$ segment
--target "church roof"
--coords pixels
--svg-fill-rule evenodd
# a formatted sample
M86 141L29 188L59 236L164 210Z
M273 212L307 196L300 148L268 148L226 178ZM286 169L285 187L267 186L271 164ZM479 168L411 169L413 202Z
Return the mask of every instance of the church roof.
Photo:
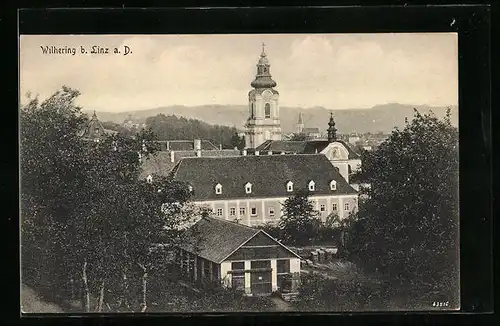
M329 140L321 140L299 141L279 141L267 140L256 148L256 150L263 151L283 152L287 153L306 154L315 154L320 152L326 148L329 144ZM360 155L353 150L352 147L345 142L341 140L334 141L340 143L348 150L348 159L359 159Z
M286 183L290 181L294 182L294 190L306 189L311 179L316 183L314 194L323 195L355 194L356 192L345 180L324 155L269 155L208 158L201 157L187 158L180 160L173 170L175 179L189 183L194 189L194 200L209 200L243 198L254 198L289 197L291 193L287 192ZM214 192L216 184L221 184L223 188L221 195ZM337 191L330 190L330 183L334 179L337 183ZM248 183L252 184L252 192L247 194L244 186Z

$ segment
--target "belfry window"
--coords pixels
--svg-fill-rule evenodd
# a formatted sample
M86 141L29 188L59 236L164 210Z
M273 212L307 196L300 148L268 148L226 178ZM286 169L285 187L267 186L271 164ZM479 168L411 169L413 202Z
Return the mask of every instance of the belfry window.
M267 103L265 105L265 118L270 118L271 116L270 109L270 105L271 104Z
M253 118L255 116L254 111L254 104L255 103L251 102L251 118Z

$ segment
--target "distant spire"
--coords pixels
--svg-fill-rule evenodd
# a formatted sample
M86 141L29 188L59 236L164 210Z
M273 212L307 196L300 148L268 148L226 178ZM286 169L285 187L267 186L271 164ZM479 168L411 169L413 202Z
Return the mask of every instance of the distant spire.
M300 113L299 112L298 124L303 124L302 114Z
M93 114L92 118L94 119L97 119L96 111L94 109Z

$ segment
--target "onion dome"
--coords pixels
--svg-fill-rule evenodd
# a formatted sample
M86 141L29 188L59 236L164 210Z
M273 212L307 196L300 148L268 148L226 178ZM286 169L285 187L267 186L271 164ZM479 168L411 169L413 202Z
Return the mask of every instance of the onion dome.
M257 73L256 78L252 81L251 86L255 88L271 88L276 86L278 84L271 78L270 69L270 65L265 52L264 49L265 44L264 43L261 55L257 65Z
M329 123L328 122L329 128L327 129L328 133L328 140L329 142L333 142L336 141L336 133L337 129L335 127L335 122L333 117L333 113L331 112Z

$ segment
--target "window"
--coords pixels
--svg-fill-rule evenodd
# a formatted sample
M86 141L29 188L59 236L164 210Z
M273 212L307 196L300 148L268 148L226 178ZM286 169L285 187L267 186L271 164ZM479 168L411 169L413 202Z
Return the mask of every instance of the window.
M289 181L287 184L287 190L288 192L292 192L293 190L293 182Z
M245 190L246 194L250 194L252 191L252 185L251 183L247 183L245 186Z
M237 290L244 290L245 284L245 283L244 262L232 262L232 273L231 271L232 277L232 288L236 289Z
M320 211L323 212L327 209L326 208L324 204L321 204L320 207Z
M275 210L273 206L269 207L269 216L275 216Z
M311 180L309 183L308 187L309 189L309 191L314 191L315 189L315 185L314 181Z
M254 118L254 104L255 103L251 102L251 110L250 114L251 118Z
M215 187L216 194L222 194L222 186L221 184L217 184Z
M288 259L284 259L282 260L277 260L277 272L278 274L285 273L289 273L290 271L290 262Z
M330 183L330 189L333 191L337 189L336 185L336 181L334 180L333 179Z
M234 208L230 208L230 214L231 216L235 216L236 214L236 209Z
M256 216L257 215L257 211L256 207L251 207L251 214L252 216Z
M245 215L246 214L246 210L245 207L240 207L239 212L240 215Z
M152 183L152 176L150 175L148 175L147 179L146 179L148 183Z
M222 208L218 208L217 211L217 216L222 216L223 214L223 209Z
M332 211L337 211L338 207L337 209L337 203L333 203L332 206Z
M271 116L270 109L270 105L271 104L267 103L265 105L265 118L270 118Z
M350 203L345 203L344 206L344 210L348 211L350 209L349 204Z

